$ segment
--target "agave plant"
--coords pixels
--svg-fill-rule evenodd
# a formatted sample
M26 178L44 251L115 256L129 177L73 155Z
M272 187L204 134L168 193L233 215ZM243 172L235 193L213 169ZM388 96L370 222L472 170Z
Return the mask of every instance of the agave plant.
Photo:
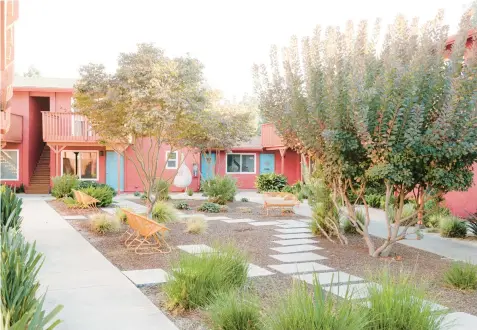
M12 228L9 222L5 226L1 228L0 245L2 260L0 267L0 280L1 314L2 318L0 325L7 329L45 329L44 325L51 322L54 317L61 307L55 308L51 313L46 315L42 308L44 297L37 298L38 290L40 286L37 276L43 262L43 255L35 250L35 243L29 244L18 231ZM56 325L59 321L53 321L52 326Z
M20 213L22 209L22 200L18 197L16 195L10 187L3 185L0 188L0 226L3 227L7 226L7 222L9 224L8 226L18 229L20 226L22 218L20 217Z

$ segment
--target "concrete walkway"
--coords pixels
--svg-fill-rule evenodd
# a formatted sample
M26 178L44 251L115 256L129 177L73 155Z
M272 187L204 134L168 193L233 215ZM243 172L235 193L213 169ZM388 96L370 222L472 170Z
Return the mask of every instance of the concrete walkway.
M124 330L136 329L147 330L151 329L170 330L178 329L148 298L113 265L91 245L41 198L23 200L23 220L22 231L28 241L36 241L37 249L45 255L45 262L38 276L43 288L48 288L45 308L49 310L59 304L64 305L64 309L60 312L59 317L63 322L57 329L91 330L98 329L103 330L107 329Z
M435 234L425 233L423 240L417 240L411 239L400 241L399 244L402 244L429 252L434 253L443 257L458 260L471 262L477 265L477 244L475 243L440 237L439 234ZM387 238L387 232L385 224L384 211L377 209L370 209L371 222L369 230L372 235L383 238ZM236 198L238 201L243 197L248 198L250 202L263 203L263 197L259 194L253 191L240 191ZM306 201L295 208L295 213L304 216L311 217L312 211Z

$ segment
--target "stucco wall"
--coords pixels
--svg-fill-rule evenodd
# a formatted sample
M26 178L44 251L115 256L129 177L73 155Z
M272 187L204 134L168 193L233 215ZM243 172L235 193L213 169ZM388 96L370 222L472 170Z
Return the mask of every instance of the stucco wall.
M447 193L444 197L445 201L445 205L449 208L454 215L462 217L468 217L469 213L473 213L477 212L477 165L474 164L473 171L474 173L473 184L467 191L463 192L451 192Z

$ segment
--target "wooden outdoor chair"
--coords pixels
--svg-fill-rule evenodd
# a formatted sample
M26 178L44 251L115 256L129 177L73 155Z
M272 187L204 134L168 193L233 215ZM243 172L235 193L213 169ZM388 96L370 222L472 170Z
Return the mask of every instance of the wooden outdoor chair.
M293 207L300 204L299 200L294 195L290 193L276 192L267 192L263 193L264 203L264 209L268 217L270 210L275 209L280 210L282 215L285 214L285 210L291 210L293 213Z
M134 213L130 211L125 209L120 209L123 211L127 218L128 229L125 231L121 237L121 239L124 239L124 243L126 247L127 247L130 242L130 241L135 235L139 228L137 222L136 218Z
M85 208L85 206L83 202L82 197L79 191L74 189L72 190L73 194L73 197L75 201L75 204L68 204L67 207L69 208L76 209L80 209Z
M127 248L134 249L135 254L170 253L171 248L165 239L165 233L170 230L167 227L145 217L128 211L125 211L128 217L128 222L132 232L124 233L125 236L129 236L125 243Z

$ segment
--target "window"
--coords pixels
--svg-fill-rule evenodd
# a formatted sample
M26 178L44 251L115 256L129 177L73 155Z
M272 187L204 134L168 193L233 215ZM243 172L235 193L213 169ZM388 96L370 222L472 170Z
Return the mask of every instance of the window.
M15 181L19 180L19 150L0 150L0 180L10 180Z
M255 173L255 154L227 154L227 166L226 173Z
M178 153L177 151L175 152L166 151L166 169L177 169L178 167Z
M71 174L76 175L82 180L98 180L98 156L99 156L97 151L62 151L62 174Z

